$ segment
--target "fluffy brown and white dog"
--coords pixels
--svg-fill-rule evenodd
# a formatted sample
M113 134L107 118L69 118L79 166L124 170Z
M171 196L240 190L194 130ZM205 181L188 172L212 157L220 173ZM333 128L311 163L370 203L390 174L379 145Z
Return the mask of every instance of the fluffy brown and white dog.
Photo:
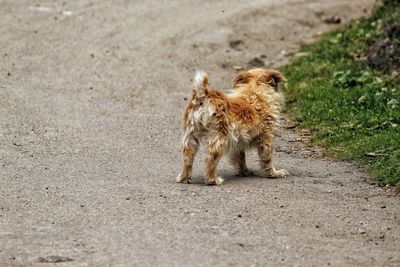
M207 74L202 71L198 71L195 76L192 96L185 109L183 121L183 169L177 178L177 182L190 183L191 179L192 166L195 155L201 143L208 145L208 154L206 158L206 167L204 177L206 185L222 185L223 179L217 175L217 163L224 154L228 154L231 163L237 168L239 176L251 176L252 172L246 167L245 150L251 147L257 148L262 168L269 177L278 178L287 176L288 172L284 170L275 170L272 161L272 155L275 132L283 102L283 95L278 89L278 84L285 80L283 74L276 70L270 69L253 69L239 74L233 81L233 93L228 95L218 90L210 89Z

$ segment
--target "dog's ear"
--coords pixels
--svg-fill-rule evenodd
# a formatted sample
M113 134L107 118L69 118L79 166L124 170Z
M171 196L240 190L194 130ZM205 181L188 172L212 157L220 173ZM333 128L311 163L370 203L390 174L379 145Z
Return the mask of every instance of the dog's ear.
M254 75L251 73L247 72L243 72L241 73L240 73L234 78L232 82L232 86L233 88L237 86L239 84L245 84L250 82L250 80L254 78Z
M280 71L271 69L266 69L263 75L259 76L257 80L258 85L259 84L264 83L264 84L268 84L273 87L275 91L278 91L278 86L280 82L286 81L286 79L282 73Z

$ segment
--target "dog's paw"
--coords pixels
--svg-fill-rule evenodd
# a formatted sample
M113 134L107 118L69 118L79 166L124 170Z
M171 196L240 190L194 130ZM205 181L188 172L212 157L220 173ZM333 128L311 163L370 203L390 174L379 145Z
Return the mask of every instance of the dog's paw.
M252 176L254 176L254 172L248 169L244 169L246 170L240 170L237 174L237 176L247 177Z
M289 172L287 170L281 169L279 170L275 170L272 172L268 173L268 177L273 178L283 178L289 176Z
M208 178L207 177L205 182L206 184L207 185L222 185L223 181L224 181L221 177L217 176L217 177L213 179Z
M279 178L283 178L289 176L289 172L288 171L284 169L279 169L281 170L277 170L276 173L277 177Z
M190 177L184 178L186 177L182 177L182 174L179 174L176 179L176 182L179 183L189 184L191 183L191 179Z

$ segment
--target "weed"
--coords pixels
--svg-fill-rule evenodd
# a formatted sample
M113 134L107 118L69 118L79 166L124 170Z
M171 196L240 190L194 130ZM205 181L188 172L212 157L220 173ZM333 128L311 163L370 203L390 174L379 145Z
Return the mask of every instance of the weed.
M380 186L396 186L400 191L400 78L399 71L396 66L392 66L391 72L381 70L371 69L367 62L368 53L372 45L380 40L386 29L395 21L400 21L400 5L397 1L385 0L369 17L354 21L344 28L326 35L317 43L301 48L308 55L297 59L284 70L289 82L287 91L288 107L288 114L302 127L310 128L313 133L312 143L326 147L329 155L345 160L354 160L368 167L371 173L377 180Z

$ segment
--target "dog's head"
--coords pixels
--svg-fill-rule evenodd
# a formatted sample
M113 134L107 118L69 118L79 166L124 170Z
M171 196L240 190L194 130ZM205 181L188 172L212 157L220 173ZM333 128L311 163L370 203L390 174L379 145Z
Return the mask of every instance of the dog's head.
M268 85L272 87L275 91L278 91L278 86L282 81L286 81L286 80L283 74L277 70L271 69L266 69L259 68L255 69L252 69L238 74L234 79L232 83L233 88L234 88L240 85L247 84L254 82L257 86L262 85Z

